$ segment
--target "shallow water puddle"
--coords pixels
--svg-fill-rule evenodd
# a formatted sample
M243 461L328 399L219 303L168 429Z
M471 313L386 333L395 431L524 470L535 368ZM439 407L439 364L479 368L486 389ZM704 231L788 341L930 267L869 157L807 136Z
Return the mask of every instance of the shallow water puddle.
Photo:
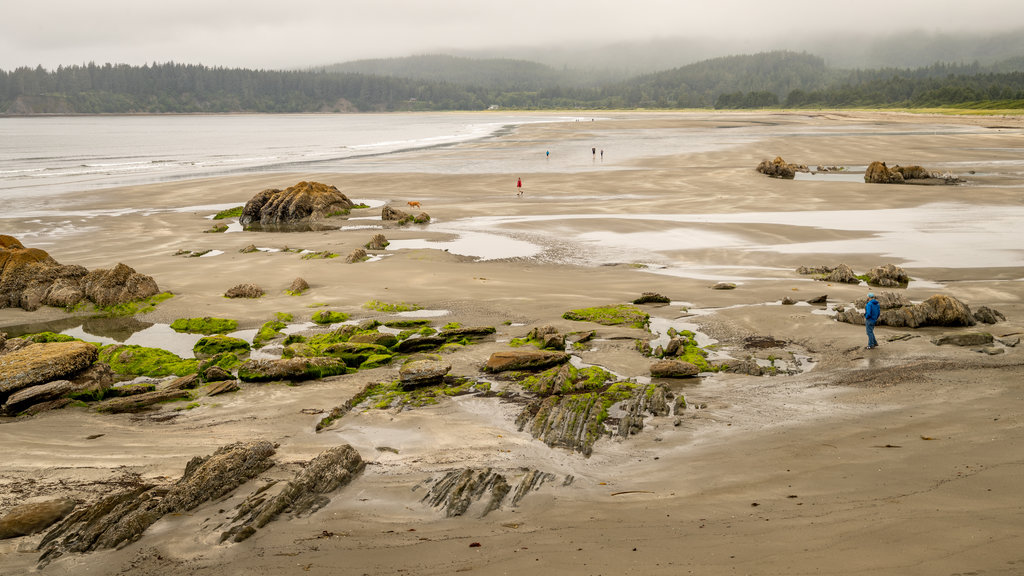
M437 249L460 255L474 257L484 260L490 260L508 258L526 258L539 255L543 250L541 246L533 243L497 234L465 231L457 231L455 239L440 241L421 239L391 240L386 250L390 251L406 249ZM431 231L448 232L449 230L440 229Z

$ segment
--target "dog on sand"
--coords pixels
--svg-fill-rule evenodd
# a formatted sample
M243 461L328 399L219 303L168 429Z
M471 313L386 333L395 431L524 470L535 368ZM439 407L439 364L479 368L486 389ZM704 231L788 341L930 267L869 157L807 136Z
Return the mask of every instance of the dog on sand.
M409 207L414 208L419 208L421 207L420 202L416 201L408 201L407 203Z

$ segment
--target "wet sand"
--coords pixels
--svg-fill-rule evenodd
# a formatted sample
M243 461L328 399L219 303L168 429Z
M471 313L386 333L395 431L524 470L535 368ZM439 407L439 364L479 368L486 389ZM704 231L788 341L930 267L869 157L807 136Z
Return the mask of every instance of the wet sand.
M497 340L450 354L454 373L475 377L489 355L536 325L552 324L569 332L591 326L560 319L568 309L629 302L648 290L671 297L673 304L644 308L667 323L693 323L735 357L747 336L773 336L814 361L813 369L793 376L759 377L725 374L667 383L691 404L682 417L648 417L643 432L626 440L600 439L590 458L547 446L515 428L516 406L470 395L412 411L351 413L325 433L312 432L321 415L303 413L337 407L368 383L393 379L398 369L388 367L297 386L253 385L169 418L95 414L79 408L0 422L0 512L22 501L60 495L95 498L127 474L176 479L189 459L236 440L263 438L279 443L278 461L297 463L339 443L351 443L369 463L365 472L311 518L275 521L241 544L218 545L214 525L239 502L236 496L157 523L138 541L119 550L60 558L44 574L250 574L309 573L394 574L507 573L526 570L572 574L855 574L1018 573L1024 569L1022 420L1024 368L1020 345L997 356L930 344L930 338L955 329L878 329L881 348L865 352L863 328L835 322L818 307L777 305L785 297L802 300L828 293L830 303L847 304L863 296L868 287L817 283L793 272L800 265L847 263L859 273L886 262L905 266L913 279L905 293L916 302L938 292L1001 311L1008 320L983 329L999 337L1024 332L1024 253L1021 248L1024 177L1021 118L955 118L877 113L767 114L610 114L602 122L529 125L487 142L418 152L417 162L480 154L562 154L598 138L606 159L561 172L510 174L266 174L159 184L61 197L29 219L0 218L4 231L66 263L101 269L124 261L176 295L143 318L150 323L200 316L231 317L250 330L286 311L305 321L322 305L361 317L384 317L360 306L374 299L449 311L436 321L497 327ZM303 179L333 184L354 200L397 205L418 200L434 220L426 227L376 230L379 207L355 212L350 229L323 232L206 234L217 207L240 205L264 187L288 187ZM426 479L461 466L493 467L514 476L522 465L574 479L570 485L546 484L515 508L451 519L420 502ZM964 186L872 186L856 182L772 180L753 171L760 160L777 156L806 165L864 166L875 159L961 174ZM611 133L689 130L744 131L731 148L617 160ZM631 349L639 330L598 327L599 341L581 358L629 377L647 377L650 361ZM239 254L246 245L349 253L378 231L394 242L434 242L438 248L390 250L380 261L306 260L291 252ZM29 538L0 542L0 574L24 574L36 559ZM0 327L67 318L62 310L21 311L0 309ZM222 293L242 281L259 284L268 294L256 301L227 300ZM283 294L296 276L308 281L312 289L299 298ZM220 250L224 254L196 259L172 255L179 250ZM739 284L733 292L709 289L721 279ZM525 196L515 197L515 178L523 177Z

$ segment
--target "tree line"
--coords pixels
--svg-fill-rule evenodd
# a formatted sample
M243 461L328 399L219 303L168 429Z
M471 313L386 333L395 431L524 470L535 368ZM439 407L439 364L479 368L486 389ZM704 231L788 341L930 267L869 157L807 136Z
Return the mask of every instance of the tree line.
M118 64L61 66L54 70L25 67L0 72L0 113L17 114L50 113L276 113L478 110L496 107L511 109L757 108L928 107L952 106L1024 108L1024 57L989 66L941 64L915 69L838 70L829 68L821 57L784 51L714 59L674 69L615 82L595 82L579 71L557 70L538 63L504 60L473 61L451 57L383 60L371 64L291 71L209 67L197 64L166 63L137 66Z

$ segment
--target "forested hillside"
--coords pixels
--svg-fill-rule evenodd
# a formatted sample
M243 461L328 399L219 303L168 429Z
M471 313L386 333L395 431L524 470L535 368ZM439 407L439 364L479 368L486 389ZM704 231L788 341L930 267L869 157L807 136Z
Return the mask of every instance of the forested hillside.
M512 109L754 108L773 107L934 107L939 106L1024 108L1024 58L1018 57L986 66L941 64L913 69L838 70L828 67L822 58L804 53L782 51L713 59L662 72L638 76L625 81L606 82L578 71L560 70L531 62L501 59L475 60L445 56L428 56L359 62L322 69L295 71L235 69L172 63L139 66L86 64L47 70L40 67L0 71L0 114L183 113L255 112L260 113L340 112Z

